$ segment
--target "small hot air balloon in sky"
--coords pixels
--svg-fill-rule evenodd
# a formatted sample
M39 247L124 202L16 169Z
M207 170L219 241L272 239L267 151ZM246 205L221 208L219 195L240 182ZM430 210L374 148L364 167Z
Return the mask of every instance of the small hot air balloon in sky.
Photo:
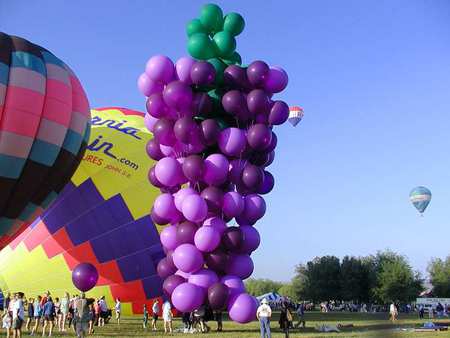
M84 153L90 130L90 115L89 104L80 82L68 66L47 50L19 37L11 36L0 32L0 248L4 247L28 226L27 222L33 219L44 210L63 188L77 168Z
M304 112L302 108L297 106L292 106L294 107L290 107L290 109L288 121L295 127L302 119L304 115Z
M427 188L423 186L419 186L415 188L410 192L409 196L410 200L414 206L419 212L422 216L424 211L425 211L431 200L432 195L430 190Z

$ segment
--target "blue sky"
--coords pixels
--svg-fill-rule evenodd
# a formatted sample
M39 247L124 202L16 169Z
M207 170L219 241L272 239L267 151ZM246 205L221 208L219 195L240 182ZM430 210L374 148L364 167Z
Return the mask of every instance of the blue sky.
M450 2L443 0L428 1L424 0L260 1L216 1L226 11L238 11L246 18L247 27L238 39L238 49L246 63L259 59L282 66L289 72L290 80L287 90L277 97L305 108L305 120L295 128L288 125L277 128L278 142L276 161L270 168L276 179L276 188L267 198L268 210L266 217L257 225L262 237L262 244L255 254L255 276L288 281L295 265L319 255L364 255L388 248L407 255L415 268L424 271L431 257L444 257L449 254L450 148ZM143 70L146 60L154 54L165 54L174 59L186 54L185 23L198 15L203 1L50 1L0 0L0 30L27 38L51 50L73 68L85 86L92 107L119 106L144 110L144 101L136 86L136 79ZM433 199L424 218L420 218L408 201L409 190L417 185L425 185L433 191Z

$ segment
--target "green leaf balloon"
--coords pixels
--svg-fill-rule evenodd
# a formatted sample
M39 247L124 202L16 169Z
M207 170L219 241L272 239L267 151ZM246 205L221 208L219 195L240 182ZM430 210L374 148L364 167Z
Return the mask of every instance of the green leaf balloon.
M217 32L223 30L223 14L222 10L218 5L214 4L207 4L202 7L200 18L200 21L207 30L211 32Z
M244 29L245 25L245 23L244 19L240 14L234 12L227 14L225 17L223 26L223 30L228 31L231 35L235 36L239 35Z
M234 37L228 32L226 31L220 31L214 35L213 40L217 48L218 54L220 56L226 58L232 55L236 48L236 41Z
M207 29L203 26L199 19L193 19L187 24L186 28L187 34L189 37L197 33L207 33Z
M196 33L189 37L188 44L188 51L191 56L198 59L202 60L206 60L215 56L214 49L215 48L213 43L207 34L203 33Z

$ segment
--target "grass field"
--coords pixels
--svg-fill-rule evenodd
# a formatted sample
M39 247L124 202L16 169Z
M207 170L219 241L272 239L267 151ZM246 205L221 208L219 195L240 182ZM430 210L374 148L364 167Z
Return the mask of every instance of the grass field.
M402 328L407 329L419 326L427 320L419 321L416 315L401 315L397 323L392 325L387 319L387 314L334 313L324 313L313 312L305 314L306 324L306 329L297 329L290 333L290 337L378 337L382 338L399 337L418 337L422 338L441 337L450 337L450 331L444 332L436 332L424 333L401 331ZM123 319L119 328L114 321L102 328L96 328L95 332L91 337L103 338L114 337L128 338L133 337L168 337L162 331L162 322L159 320L158 327L159 331L155 332L150 330L144 331L140 317L127 317ZM215 332L216 326L215 322L208 323L211 327L212 331L207 334L193 334L173 333L172 336L204 337L244 338L259 337L259 326L257 322L253 322L245 325L239 325L228 321L224 321L224 331L220 333ZM344 329L339 333L321 333L314 330L315 325L320 324L336 325L337 323L344 324L352 323L355 327ZM279 331L276 315L272 322L272 337L284 337L284 333ZM63 334L55 333L55 337L64 337L75 336L72 332ZM182 326L181 320L175 319L173 327L176 329ZM28 336L25 332L24 337Z

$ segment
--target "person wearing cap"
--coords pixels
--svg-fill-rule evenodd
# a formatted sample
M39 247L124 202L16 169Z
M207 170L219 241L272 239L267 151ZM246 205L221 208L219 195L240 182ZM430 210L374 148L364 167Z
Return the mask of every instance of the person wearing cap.
M265 298L261 301L261 305L258 307L256 315L260 323L261 337L262 338L271 338L270 323L270 319L272 312L271 308L270 307L266 298Z

